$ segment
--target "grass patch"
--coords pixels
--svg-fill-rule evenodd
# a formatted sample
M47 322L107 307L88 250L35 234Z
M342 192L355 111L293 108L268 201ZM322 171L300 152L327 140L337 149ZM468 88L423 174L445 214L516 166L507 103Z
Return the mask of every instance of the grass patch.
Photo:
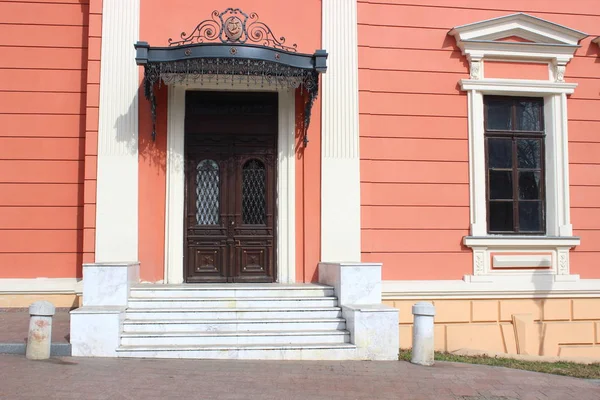
M589 379L600 379L600 363L592 364L587 365L569 362L547 362L527 361L496 357L482 356L463 356L440 352L436 352L434 357L436 361L458 362L503 367L566 376ZM411 350L400 350L399 360L407 361L411 360Z

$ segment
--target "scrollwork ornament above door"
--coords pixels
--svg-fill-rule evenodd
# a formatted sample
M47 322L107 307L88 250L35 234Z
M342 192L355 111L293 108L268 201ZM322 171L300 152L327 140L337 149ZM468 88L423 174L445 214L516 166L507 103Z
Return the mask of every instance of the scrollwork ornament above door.
M169 37L169 46L178 46L199 43L219 42L224 43L242 43L256 44L291 52L296 52L297 45L293 44L289 46L285 44L285 37L277 38L266 24L260 21L257 13L253 12L248 15L238 8L228 8L222 12L215 10L211 13L211 18L200 22L189 35L185 32L180 33L180 40L176 41Z

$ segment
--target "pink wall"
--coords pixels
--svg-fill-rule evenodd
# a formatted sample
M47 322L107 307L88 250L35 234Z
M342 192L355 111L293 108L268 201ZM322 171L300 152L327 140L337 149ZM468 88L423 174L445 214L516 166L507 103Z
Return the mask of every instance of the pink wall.
M86 97L86 74L88 55L88 1L74 0L64 0L60 2L32 1L0 2L0 45L2 49L0 60L0 177L0 278L69 277L81 276L83 234L84 140Z
M510 0L499 2L472 0L358 0L362 213L363 261L383 261L383 279L459 279L472 272L471 251L461 245L462 236L468 234L469 217L467 118L467 96L459 90L458 81L468 77L468 64L448 32L452 27L522 11L588 33L593 37L583 40L574 60L568 65L566 80L580 84L569 100L569 124L572 222L583 243L572 254L572 271L586 278L600 278L600 268L596 267L600 254L600 135L600 63L598 47L590 41L600 33L600 11L596 0L568 2L537 0L526 1ZM528 76L537 77L541 72L540 68L528 67ZM501 65L493 65L491 73L504 74Z

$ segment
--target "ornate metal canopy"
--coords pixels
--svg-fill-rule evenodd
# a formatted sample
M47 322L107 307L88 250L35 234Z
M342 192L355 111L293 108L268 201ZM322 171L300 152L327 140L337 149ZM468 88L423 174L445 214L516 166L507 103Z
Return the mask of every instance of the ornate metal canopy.
M152 47L146 42L135 43L137 65L144 65L144 75L145 96L150 101L153 126L152 137L155 138L156 108L155 86L163 82L167 84L205 83L232 84L236 83L283 88L301 88L304 94L304 146L308 142L306 131L310 122L311 110L318 93L318 84L319 74L326 71L327 54L325 50L317 50L313 55L297 53L296 44L286 46L284 37L276 38L269 27L260 21L256 13L245 14L240 8L227 8L224 12L213 11L210 18L199 23L189 35L182 31L179 41L169 38L167 47Z

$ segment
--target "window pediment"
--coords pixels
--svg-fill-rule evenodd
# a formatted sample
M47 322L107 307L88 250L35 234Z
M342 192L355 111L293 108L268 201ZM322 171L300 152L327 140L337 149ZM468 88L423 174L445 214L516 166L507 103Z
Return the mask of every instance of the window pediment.
M542 62L551 63L554 67L554 80L558 82L564 82L565 67L572 58L579 46L579 41L587 37L585 33L539 18L523 13L519 13L454 27L448 34L456 37L456 44L469 61L471 79L483 79L483 62L488 59Z
M471 63L478 63L486 59L493 59L537 61L551 62L554 66L561 66L561 79L564 72L564 67L573 56L579 45L579 41L588 36L588 34L523 13L519 13L510 15L455 27L448 33L456 38L457 45ZM473 78L480 79L479 65L475 66L471 65L471 74ZM477 73L473 73L475 69Z
M465 42L485 40L492 41L508 37L515 36L525 39L530 42L536 44L549 44L568 45L577 47L580 40L588 36L588 35L582 32L557 24L523 13L509 15L464 25L453 28L449 34L455 36L461 48L465 47Z

